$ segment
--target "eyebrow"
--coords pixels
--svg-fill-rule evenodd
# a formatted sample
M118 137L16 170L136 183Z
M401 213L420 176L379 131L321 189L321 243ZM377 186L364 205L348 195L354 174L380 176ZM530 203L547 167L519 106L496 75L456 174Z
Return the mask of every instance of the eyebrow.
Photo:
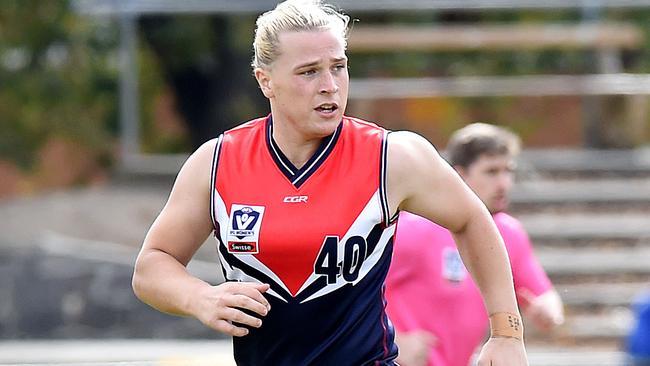
M308 62L304 64L301 64L295 67L294 70L302 69L303 68L311 67L315 66L319 64L319 61L311 61L313 62ZM332 59L330 60L334 63L342 62L343 61L347 61L347 57L341 57Z

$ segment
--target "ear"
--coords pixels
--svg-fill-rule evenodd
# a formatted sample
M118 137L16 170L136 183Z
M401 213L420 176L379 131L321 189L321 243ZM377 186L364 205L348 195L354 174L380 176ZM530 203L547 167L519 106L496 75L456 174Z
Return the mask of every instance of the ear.
M272 84L270 76L268 71L261 68L257 68L254 70L254 74L260 88L265 97L269 99L274 96L272 88Z

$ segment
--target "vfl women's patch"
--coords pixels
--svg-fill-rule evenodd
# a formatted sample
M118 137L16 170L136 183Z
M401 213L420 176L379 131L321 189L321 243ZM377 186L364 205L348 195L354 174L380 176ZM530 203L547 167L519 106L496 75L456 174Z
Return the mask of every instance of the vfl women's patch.
M455 248L447 247L443 249L443 267L443 277L447 280L452 283L457 283L462 282L465 278L467 274L466 270L459 253Z
M227 249L229 253L234 254L242 253L249 254L259 254L259 235L263 216L265 208L264 206L259 206L236 204L232 204L230 212L231 214L227 239Z

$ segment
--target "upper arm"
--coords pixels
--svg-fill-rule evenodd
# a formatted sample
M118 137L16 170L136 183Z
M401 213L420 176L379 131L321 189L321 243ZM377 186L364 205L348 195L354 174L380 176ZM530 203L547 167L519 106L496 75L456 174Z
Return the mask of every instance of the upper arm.
M486 209L482 203L448 163L444 160L427 140L416 134L409 132L395 132L388 135L388 180L387 185L390 210L399 209L420 215L453 231L461 230L475 212Z
M162 251L172 256L185 266L213 229L210 213L210 180L213 154L216 142L212 140L203 145L192 154L184 164L177 177L167 202L149 230L143 244L142 253L150 251Z

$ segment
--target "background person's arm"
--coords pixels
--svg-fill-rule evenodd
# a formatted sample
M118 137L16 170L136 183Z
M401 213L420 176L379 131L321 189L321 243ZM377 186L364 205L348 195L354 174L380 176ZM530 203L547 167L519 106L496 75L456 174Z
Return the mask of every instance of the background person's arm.
M418 135L407 132L397 132L389 134L388 159L388 186L389 208L408 211L422 216L447 228L453 234L463 261L480 289L489 314L504 313L519 314L515 297L511 272L505 247L490 215L483 204L448 164L439 155L430 143ZM479 365L527 365L523 341L513 338L493 338L488 341L479 359Z
M253 327L260 327L261 319L246 314L239 309L247 309L265 316L270 306L262 294L268 289L268 285L252 283L224 283L217 286L213 286L191 275L186 269L186 265L213 229L209 212L211 163L215 145L214 140L203 145L186 161L177 178L167 203L147 233L141 250L136 261L132 284L136 296L144 302L163 312L179 315L192 315L211 328L230 335L242 336L248 333L247 329L232 325L233 321Z
M522 288L517 290L518 297L524 299L526 304L521 308L527 319L531 320L535 326L544 331L549 331L564 323L564 309L562 300L556 290L552 288L545 292L536 296L526 288Z

